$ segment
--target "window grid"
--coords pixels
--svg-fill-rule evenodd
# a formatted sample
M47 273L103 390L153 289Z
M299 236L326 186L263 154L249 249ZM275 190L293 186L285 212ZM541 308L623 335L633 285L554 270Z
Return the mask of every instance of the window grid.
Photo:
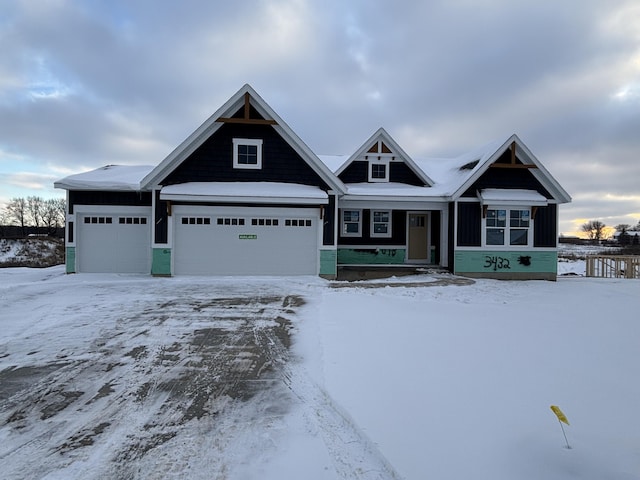
M342 210L342 236L361 236L361 228L362 214L361 210Z
M254 226L279 226L279 221L278 219L268 218L252 218L251 221L251 225Z
M510 246L527 246L529 243L529 231L531 226L529 209L496 209L488 209L486 214L485 245ZM507 226L507 217L509 221Z
M87 224L112 224L113 220L112 217L102 217L104 216L96 217L90 217L86 216L88 217L84 217L84 223Z
M285 219L285 226L300 227L311 227L312 225L312 220L308 219Z
M258 165L258 150L257 145L245 145L241 144L237 146L238 150L238 165Z
M184 225L210 225L211 223L211 218L209 217L182 217L181 222Z
M118 222L119 224L130 225L146 225L147 223L147 218L145 217L120 217L118 218Z
M218 218L217 219L217 225L232 226L244 226L245 224L245 219L243 218L236 218L220 217Z
M262 155L263 141L260 139L234 138L232 142L233 144L233 167L240 169L262 169Z
M374 237L391 237L391 211L377 211L373 210L371 214L372 221L371 236Z

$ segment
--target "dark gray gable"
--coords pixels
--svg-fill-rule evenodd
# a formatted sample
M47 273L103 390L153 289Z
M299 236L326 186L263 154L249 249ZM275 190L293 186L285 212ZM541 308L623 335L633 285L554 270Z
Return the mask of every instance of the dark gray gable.
M483 173L462 195L462 197L477 197L477 192L481 190L490 188L511 189L519 189L534 190L549 199L554 198L551 194L534 175L532 171L538 167L533 164L525 164L513 153L511 148L505 151L501 156L486 169Z
M433 182L429 178L401 148L395 141L384 129L380 128L354 153L336 173L344 183L365 183L370 181L370 164L383 163L388 164L388 181L394 183L400 183L418 186L432 186Z
M266 123L243 122L244 107L229 118L240 120L236 122L226 122L185 159L170 173L158 183L162 185L167 185L191 182L271 182L294 183L317 186L325 190L329 189L328 185L272 126ZM262 139L262 169L238 169L233 166L233 138ZM249 115L252 120L264 120L253 107Z
M186 139L140 182L143 189L155 189L163 185L190 182L227 182L257 181L305 184L344 193L345 187L342 183L260 96L247 83ZM233 139L258 139L262 140L262 168L233 168Z

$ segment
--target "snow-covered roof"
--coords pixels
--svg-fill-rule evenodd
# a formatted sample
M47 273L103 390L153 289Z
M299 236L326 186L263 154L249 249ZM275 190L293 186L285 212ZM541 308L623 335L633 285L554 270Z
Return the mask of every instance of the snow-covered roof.
M489 189L484 189L479 192L478 196L483 204L491 204L508 203L512 205L520 204L534 206L542 206L547 205L548 201L545 197L536 191L523 189L499 189L491 188Z
M382 197L386 198L391 197L410 198L412 197L417 199L428 200L433 199L434 196L432 187L416 186L400 183L391 182L387 183L379 182L381 183L363 183L347 184L347 193L344 198L363 197Z
M504 139L488 143L478 148L453 158L436 158L414 159L415 163L431 177L434 181L432 193L436 195L449 196L453 196L475 173L480 171L488 161L504 143Z
M297 184L272 182L191 182L161 187L160 198L164 200L183 201L209 201L214 198L218 201L233 203L245 202L249 199L256 203L277 203L324 204L328 203L328 194L321 189L313 186Z
M71 175L55 182L53 187L62 189L87 190L131 191L139 191L141 188L141 182L144 177L155 168L152 166L138 166L108 165L94 170L78 174Z

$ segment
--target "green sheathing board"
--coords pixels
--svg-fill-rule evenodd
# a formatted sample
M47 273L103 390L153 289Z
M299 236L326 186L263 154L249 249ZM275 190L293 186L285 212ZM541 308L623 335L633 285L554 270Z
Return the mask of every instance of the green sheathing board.
M557 251L472 251L455 251L454 273L467 276L492 278L513 279L546 279L555 280L557 273Z
M342 248L338 249L337 258L339 265L378 265L401 264L405 264L405 249L346 249Z
M154 248L152 258L152 275L161 276L171 276L171 249L167 248Z
M337 254L336 250L320 250L320 276L333 277L337 276Z
M65 254L66 273L68 274L72 273L76 273L75 260L75 247L66 247Z

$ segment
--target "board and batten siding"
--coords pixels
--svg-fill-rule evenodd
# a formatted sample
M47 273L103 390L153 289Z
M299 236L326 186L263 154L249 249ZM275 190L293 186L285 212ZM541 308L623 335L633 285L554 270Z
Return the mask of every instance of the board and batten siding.
M352 161L338 177L345 183L366 183L368 180L368 161Z
M407 184L417 186L424 186L425 184L407 164L403 162L393 162L393 160L390 164L389 180L390 182Z
M557 247L557 239L558 235L557 228L557 204L551 204L545 207L538 207L535 214L534 224L533 241L534 247L548 247L553 248Z
M481 247L482 210L479 202L458 202L457 229L457 246L466 247Z

